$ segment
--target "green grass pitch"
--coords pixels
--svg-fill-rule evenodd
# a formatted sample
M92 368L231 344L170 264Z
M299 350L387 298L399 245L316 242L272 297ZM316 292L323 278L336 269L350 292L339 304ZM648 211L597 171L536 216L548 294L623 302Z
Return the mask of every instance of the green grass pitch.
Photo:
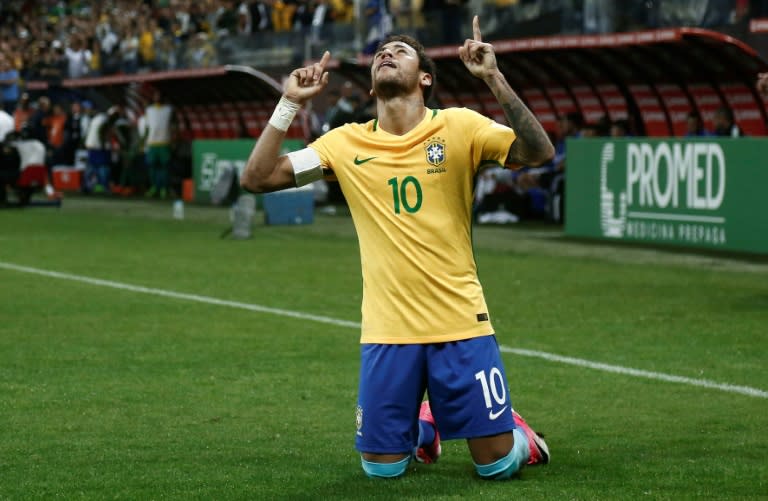
M510 350L527 350L585 361L586 366L507 351L504 355L515 408L546 436L554 458L550 466L525 469L517 480L499 483L477 480L464 442L445 442L443 456L436 465L412 465L404 479L377 482L365 478L353 447L361 286L357 241L348 216L318 216L313 225L280 227L255 225L253 238L244 242L218 238L228 224L225 209L189 206L184 221L172 220L170 203L67 198L62 209L0 210L0 500L57 499L217 499L424 499L627 500L650 499L767 499L768 490L768 263L762 259L573 241L551 227L475 228L476 258L500 344ZM600 363L647 373L610 372L593 365ZM289 313L323 316L327 322L293 316ZM716 388L696 386L701 380L721 384ZM679 381L660 380L655 374L681 377Z

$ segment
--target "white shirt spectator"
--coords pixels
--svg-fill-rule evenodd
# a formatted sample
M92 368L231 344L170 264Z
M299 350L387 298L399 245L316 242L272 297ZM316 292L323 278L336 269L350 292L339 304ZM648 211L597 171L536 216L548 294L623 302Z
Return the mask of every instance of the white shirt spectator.
M26 140L20 140L13 143L19 154L21 163L20 166L20 170L24 170L27 166L34 165L45 165L46 151L45 145L41 141L34 139L28 139Z
M7 134L14 131L15 126L13 117L5 111L0 110L0 142L4 141Z
M173 111L171 105L161 104L152 104L146 108L144 125L145 124L147 136L146 143L149 146L170 144L171 134L171 121ZM144 136L144 131L140 130L140 134Z
M112 54L115 48L119 44L119 40L116 34L110 29L105 32L103 37L100 38L100 43L103 51L107 54Z
M239 24L238 32L241 34L248 34L252 33L252 18L248 2L241 2L238 7L238 18L244 20L243 24Z
M139 40L137 36L133 34L128 34L121 40L120 45L120 49L122 56L122 60L125 62L137 62L138 60Z
M100 136L100 129L107 121L107 113L97 113L90 121L84 145L88 149L100 150L106 148Z
M82 49L78 50L74 50L68 47L65 50L65 55L67 60L68 70L68 77L72 79L80 78L88 73L92 54L89 50Z

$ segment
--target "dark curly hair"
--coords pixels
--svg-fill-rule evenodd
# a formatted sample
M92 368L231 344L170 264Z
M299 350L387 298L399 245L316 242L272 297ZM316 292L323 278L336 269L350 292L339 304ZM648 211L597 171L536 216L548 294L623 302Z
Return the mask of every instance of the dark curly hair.
M417 53L419 64L419 69L424 72L430 74L432 78L432 84L429 86L425 86L422 90L424 102L427 103L431 97L436 84L436 67L434 61L426 54L424 46L416 39L407 35L389 35L379 43L374 54L379 52L384 45L393 42L401 42L406 44L413 48Z

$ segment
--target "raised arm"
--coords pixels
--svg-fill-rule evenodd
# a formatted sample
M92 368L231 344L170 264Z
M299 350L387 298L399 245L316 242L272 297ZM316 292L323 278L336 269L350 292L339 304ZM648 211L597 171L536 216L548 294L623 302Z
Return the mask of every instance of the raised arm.
M328 84L329 75L324 69L331 55L327 50L319 62L293 71L285 83L282 96L273 114L256 143L241 175L240 183L243 188L253 192L268 192L297 186L296 172L289 156L280 154L280 149L288 129L295 115L303 104L319 93Z
M534 166L540 165L554 156L554 148L546 132L539 122L511 87L498 67L492 45L482 41L478 17L474 15L473 22L473 39L467 39L459 50L459 55L462 61L471 73L485 82L502 107L508 122L518 136L510 148L507 163Z

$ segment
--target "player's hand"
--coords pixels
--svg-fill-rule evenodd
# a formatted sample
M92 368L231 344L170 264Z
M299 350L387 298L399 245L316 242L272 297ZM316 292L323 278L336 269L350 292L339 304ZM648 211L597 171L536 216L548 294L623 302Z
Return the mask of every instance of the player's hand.
M768 72L758 74L757 89L764 97L764 98L768 99Z
M291 101L302 105L313 97L320 93L327 84L329 80L329 75L325 68L330 58L330 51L325 51L320 61L305 67L296 69L290 74L284 85L283 96Z
M474 16L473 21L473 38L465 40L464 44L459 49L459 54L460 58L470 72L474 75L483 79L494 74L498 69L494 51L492 45L487 43L483 43L480 29L478 16Z

